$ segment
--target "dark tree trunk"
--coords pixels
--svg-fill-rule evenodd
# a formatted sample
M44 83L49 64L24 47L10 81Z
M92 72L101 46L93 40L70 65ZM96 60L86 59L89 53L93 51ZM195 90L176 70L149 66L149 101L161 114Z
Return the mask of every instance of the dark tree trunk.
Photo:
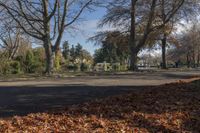
M50 40L47 36L44 41L44 45L46 56L46 68L45 73L49 75L51 75L53 73L54 55L52 51L52 48Z
M59 70L59 66L57 62L56 64L56 61L59 61L57 60L59 55L58 55L60 48L59 48L61 41L61 40L63 36L64 30L63 31L64 27L61 28L63 29L59 31L59 35L57 39L53 48L52 49L53 54L55 55L54 58L55 63L54 64L54 68L56 68L56 70Z
M137 59L136 44L135 37L136 35L135 30L136 32L135 21L136 17L135 12L136 14L136 4L137 0L131 0L132 7L131 12L131 28L129 42L129 47L131 51L130 50L131 55L130 64L130 70L132 71L136 71L137 69Z
M137 56L138 54L135 49L132 48L131 50L132 52L131 53L130 66L130 70L133 71L137 71L138 70L137 61Z
M18 45L14 47L11 57L11 59L15 59L14 58L18 50L19 46L19 43Z
M131 12L131 27L129 43L130 48L131 52L131 64L130 68L133 72L134 71L138 70L137 63L137 56L142 47L145 45L146 41L148 38L148 36L151 32L151 25L152 25L155 13L156 1L158 0L153 0L152 3L151 7L150 7L151 9L149 15L149 16L146 27L145 28L143 36L139 41L136 41L136 6L137 0L131 0L132 7Z
M196 68L196 61L195 54L195 50L193 48L192 56L193 64L193 68Z
M45 51L46 57L46 68L45 73L49 75L52 75L53 74L54 62L54 52L52 50L53 48L51 42L51 31L50 24L49 15L48 8L49 4L48 1L44 1L44 15L43 13L44 21L44 29L45 35L42 37L45 39L43 39Z
M162 40L162 69L167 69L166 58L166 48L167 40L167 36L165 33Z
M198 46L197 59L197 67L199 67L200 65L200 48Z
M191 54L187 53L187 67L190 68L190 55Z

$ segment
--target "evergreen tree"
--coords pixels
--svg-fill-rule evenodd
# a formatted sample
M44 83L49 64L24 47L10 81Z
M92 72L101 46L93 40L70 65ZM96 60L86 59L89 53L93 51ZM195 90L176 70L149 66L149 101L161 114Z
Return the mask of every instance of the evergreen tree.
M103 52L103 48L102 48L95 50L94 57L94 62L95 64L104 62L105 60L105 56Z
M111 32L106 35L104 41L102 43L101 49L95 51L95 53L94 57L95 63L99 63L105 61L111 63L117 63L126 64L126 60L128 59L130 55L128 43L128 39L127 35L120 34L120 32L116 31L115 32Z
M78 58L82 59L83 57L82 58L83 54L82 56L83 51L83 47L78 43L76 46L75 51L76 58Z
M74 62L76 57L74 45L73 44L70 50L70 54L71 60L72 61Z
M63 44L63 53L62 51L63 57L67 60L69 60L70 56L70 49L68 41L65 41Z
M32 73L34 71L33 68L34 63L35 59L34 61L34 55L32 51L31 50L27 52L25 59L24 64L26 67L25 66L26 70L25 71L29 73Z

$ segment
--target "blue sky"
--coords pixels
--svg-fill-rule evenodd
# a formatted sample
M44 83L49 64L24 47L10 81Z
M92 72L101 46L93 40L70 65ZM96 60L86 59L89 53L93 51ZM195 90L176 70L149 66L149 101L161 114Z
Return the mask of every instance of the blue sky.
M99 30L101 30L102 29L97 29L97 24L98 22L102 17L105 13L106 12L105 9L99 8L95 11L91 12L86 12L80 17L85 19L82 21L84 22L80 21L78 25L76 25L79 30L78 30L74 32L73 31L69 33L67 31L66 33L64 37L63 36L63 41L67 41L72 45L77 45L75 44L80 43L83 47L83 48L87 50L92 54L94 54L95 49L99 48L97 47L99 46L95 46L93 42L88 42L87 39L92 36Z
M94 43L95 42L89 42L87 41L89 37L94 36L97 31L104 30L112 30L113 28L106 26L104 28L100 29L97 28L97 25L100 19L105 15L106 11L106 9L101 8L97 8L96 11L90 12L86 12L83 14L82 14L81 18L84 18L83 21L80 21L77 26L76 24L75 26L78 30L70 32L71 33L66 32L62 40L63 43L63 41L67 41L72 45L77 45L75 44L80 43L83 47L83 48L87 50L93 55L95 50L95 49L99 48L99 46L95 46ZM179 26L176 28L179 29L181 32L184 28L180 26Z

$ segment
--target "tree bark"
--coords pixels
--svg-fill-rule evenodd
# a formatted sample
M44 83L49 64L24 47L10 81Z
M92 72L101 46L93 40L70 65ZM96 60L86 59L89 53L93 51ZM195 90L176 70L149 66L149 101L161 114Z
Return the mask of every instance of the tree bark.
M53 73L54 63L54 52L52 51L53 47L51 43L51 35L50 20L52 16L55 13L56 7L55 5L54 12L51 13L53 14L49 14L48 9L49 5L48 0L44 0L46 1L43 1L44 10L43 14L43 18L44 32L43 40L44 44L45 51L46 57L46 69L45 73L49 75L51 75Z
M167 36L165 33L162 40L162 69L167 69L166 56L166 48L167 40Z
M50 31L50 23L48 22L46 22L44 23L45 27L45 34L44 41L44 45L46 56L46 69L45 73L49 75L51 75L53 73L54 63L54 53L56 52L53 52L53 48L51 44Z
M195 53L195 49L193 49L192 54L193 66L193 68L196 68L196 62Z
M131 0L132 7L131 12L131 28L129 41L129 45L131 52L130 50L131 54L130 65L130 70L132 71L136 71L137 69L137 59L136 44L136 39L135 41L136 31L135 23L136 15L136 4L137 0Z
M46 37L45 37L44 41L44 45L46 56L46 68L45 73L49 75L51 75L53 72L53 64L54 60L53 62L54 58L53 55L52 48L50 40L50 38Z
M187 53L187 67L190 68L190 55L191 54Z
M132 4L131 15L131 25L130 38L129 43L131 51L131 64L130 68L133 72L134 71L138 70L137 63L137 56L142 47L145 45L146 41L148 38L148 36L151 32L151 28L155 13L156 1L158 0L153 0L151 5L151 9L149 15L149 16L146 27L145 26L145 30L142 38L138 41L136 41L136 4L137 0L131 0Z
M198 47L197 58L197 67L199 67L200 65L200 47Z
M137 57L138 53L136 52L134 51L136 50L132 50L131 55L130 66L130 70L133 71L137 71L138 70L137 61Z

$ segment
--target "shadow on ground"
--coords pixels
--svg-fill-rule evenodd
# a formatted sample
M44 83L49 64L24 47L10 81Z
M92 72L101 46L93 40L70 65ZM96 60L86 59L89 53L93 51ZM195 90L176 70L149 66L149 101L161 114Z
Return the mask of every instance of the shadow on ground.
M59 112L49 113L54 115L54 120L65 122L67 123L69 119L68 115L74 120L74 126L71 130L75 130L76 125L79 126L76 119L84 118L82 122L90 125L88 131L94 131L100 128L104 129L105 128L99 120L98 118L104 119L104 120L112 125L116 125L116 130L128 127L127 131L135 127L142 130L149 132L200 132L200 115L199 117L200 109L200 80L189 83L180 83L168 84L159 86L139 87L130 86L130 87L123 86L97 87L77 85L54 87L22 87L14 88L4 87L0 88L0 101L1 109L0 113L1 117L9 117L15 115L26 115L27 113L40 112L44 112L50 109L59 109L68 105L82 103L86 101L93 101L88 104L81 104L74 109L69 108L62 111L69 112L66 116ZM23 120L24 124L31 126L30 122L27 122L31 119L24 117ZM106 98L102 100L94 101L92 99L108 97L109 96L114 96L110 98ZM45 116L43 117L40 113L42 119L48 120L49 117ZM39 117L31 117L33 122ZM115 97L114 95L123 94L128 93L130 94L122 95ZM119 127L122 123L123 127ZM1 101L5 99L8 101ZM17 119L13 119L14 122Z
M67 105L80 104L87 101L91 101L98 98L104 98L110 96L122 94L127 93L136 89L144 88L144 87L122 86L108 86L110 87L104 86L84 86L80 84L81 85L69 85L65 86L47 87L13 87L0 87L0 118L12 117L13 116L18 115L22 116L31 113L44 112L53 109L61 109L67 106Z

